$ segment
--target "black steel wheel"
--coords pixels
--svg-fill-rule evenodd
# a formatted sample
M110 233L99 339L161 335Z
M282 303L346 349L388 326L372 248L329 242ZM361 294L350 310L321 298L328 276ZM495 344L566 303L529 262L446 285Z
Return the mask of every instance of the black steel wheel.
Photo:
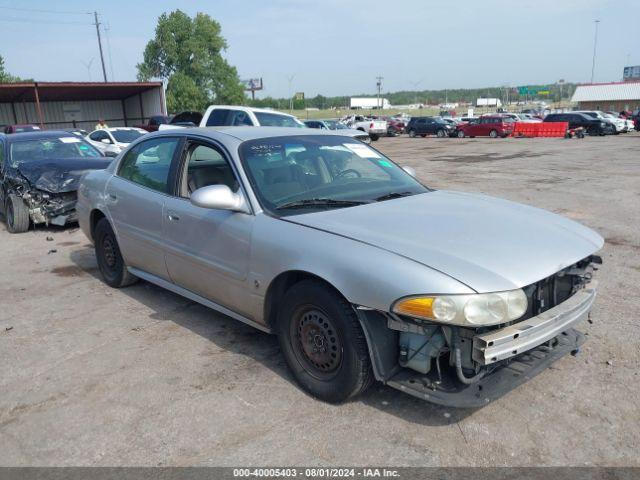
M283 355L298 384L311 395L325 401L335 403L344 401L364 391L374 380L366 340L358 319L352 306L337 292L326 284L319 280L310 279L302 281L292 286L285 294L278 312L277 330L280 344Z
M290 341L298 360L311 375L318 379L325 380L331 378L340 366L342 359L343 345L339 334L330 317L323 311L312 305L304 305L299 308L294 315L294 319L290 324Z
M105 282L110 286L116 288L124 287L137 281L137 278L129 272L122 257L116 237L111 226L106 218L102 218L96 225L94 233L94 245L96 257L99 269Z

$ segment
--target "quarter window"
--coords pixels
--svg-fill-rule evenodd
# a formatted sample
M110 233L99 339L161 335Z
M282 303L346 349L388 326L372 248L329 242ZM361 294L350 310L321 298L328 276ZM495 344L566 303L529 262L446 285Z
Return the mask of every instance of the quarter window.
M141 142L127 153L120 166L118 175L121 177L143 186L164 193L168 193L168 179L172 160L179 141L177 138L165 138L163 137Z

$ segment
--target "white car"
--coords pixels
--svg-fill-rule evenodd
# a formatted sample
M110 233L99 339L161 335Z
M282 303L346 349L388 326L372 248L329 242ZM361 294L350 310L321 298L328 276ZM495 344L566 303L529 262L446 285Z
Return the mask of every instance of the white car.
M615 133L618 134L626 130L626 123L624 119L618 118L610 114L607 114L601 111L577 111L577 113L582 113L605 122L612 124L615 129Z
M148 132L140 128L126 127L112 127L114 128L99 129L92 132L85 137L88 142L108 156L115 156L118 154L131 143Z
M385 120L371 119L371 118L359 115L349 115L340 121L350 128L363 131L368 133L372 141L376 141L379 137L387 134L387 123Z
M258 126L306 128L304 124L294 116L289 114L269 109L264 109L242 106L218 105L211 105L207 109L199 122L199 127L253 126ZM159 126L159 130L165 130L179 128L185 128L185 125L171 123Z
M618 116L619 115L614 115L610 113L603 113L603 116L614 124L618 133L627 133L629 130L627 120Z

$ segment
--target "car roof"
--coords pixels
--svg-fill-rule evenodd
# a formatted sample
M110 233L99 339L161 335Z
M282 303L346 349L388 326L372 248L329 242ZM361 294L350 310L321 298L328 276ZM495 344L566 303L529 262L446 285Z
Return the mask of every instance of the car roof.
M263 138L308 135L336 135L331 131L302 127L303 128L289 127L266 127L238 126L232 127L222 126L220 127L197 127L181 129L171 129L163 130L149 134L148 138L159 135L184 135L193 134L210 137L216 139L221 134L229 136L241 141L251 140Z
M209 108L213 107L215 109L225 109L244 110L253 112L266 113L276 114L290 117L294 117L294 115L279 111L271 109L260 108L244 106L236 105L211 105Z
M44 131L40 130L40 131L23 132L11 134L4 137L7 142L19 141L26 140L33 140L50 138L69 137L73 136L74 138L78 138L78 137L65 130L50 130Z

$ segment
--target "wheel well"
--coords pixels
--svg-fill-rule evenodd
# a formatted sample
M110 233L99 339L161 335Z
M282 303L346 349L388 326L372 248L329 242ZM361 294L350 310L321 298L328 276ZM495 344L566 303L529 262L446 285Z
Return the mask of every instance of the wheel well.
M295 270L281 273L272 281L267 290L264 306L264 318L268 326L273 330L277 322L277 318L278 306L286 293L292 286L304 280L314 279L324 283L327 287L332 289L342 296L342 294L337 288L327 281L320 277L311 273L304 271Z
M104 213L97 209L95 209L91 212L90 217L90 230L92 241L94 237L95 228L97 224L101 219L106 217Z

